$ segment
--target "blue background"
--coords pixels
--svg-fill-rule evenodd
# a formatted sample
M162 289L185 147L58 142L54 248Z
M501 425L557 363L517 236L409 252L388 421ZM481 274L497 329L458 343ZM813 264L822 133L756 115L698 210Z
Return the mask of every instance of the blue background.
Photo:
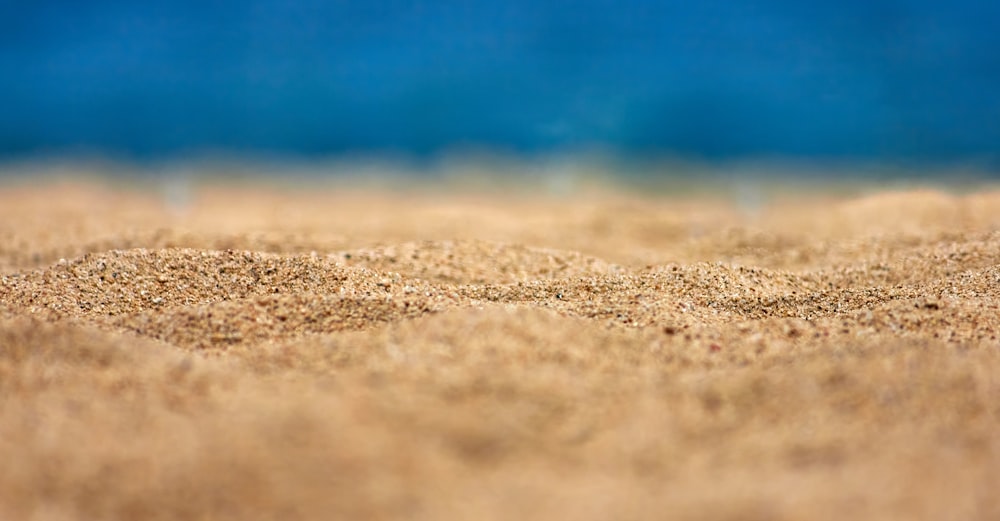
M484 146L529 153L600 146L632 154L666 154L709 159L788 157L925 161L985 160L1000 165L1000 2L983 0L806 2L785 0L751 2L473 1L155 1L19 2L3 0L0 11L0 157L86 149L144 157L173 156L208 150L322 155L356 151L431 154L465 146Z

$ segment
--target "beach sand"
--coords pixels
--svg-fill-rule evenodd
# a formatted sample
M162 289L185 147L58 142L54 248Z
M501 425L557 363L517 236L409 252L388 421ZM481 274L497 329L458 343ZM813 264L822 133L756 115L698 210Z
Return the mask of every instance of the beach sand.
M475 519L479 520L740 519L1000 519L1000 191L919 189L768 192L753 202L706 192L640 194L606 187L567 193L436 188L396 189L316 184L312 186L195 183L181 191L69 179L5 184L0 195L0 520L180 519Z

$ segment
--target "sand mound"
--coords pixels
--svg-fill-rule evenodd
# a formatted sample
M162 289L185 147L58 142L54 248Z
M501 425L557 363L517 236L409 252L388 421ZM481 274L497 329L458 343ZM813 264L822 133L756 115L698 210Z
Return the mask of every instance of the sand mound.
M836 205L832 210L838 213L838 221L848 223L854 230L870 233L883 233L888 232L919 235L938 230L953 230L964 225L965 214L961 198L940 191L930 190L914 190L916 191L879 193Z
M962 195L930 190L877 193L851 198L809 195L768 199L752 210L720 198L684 200L612 193L573 198L391 193L236 188L195 190L182 206L150 194L77 185L0 192L0 519L511 519L710 519L990 519L1000 517L1000 407L1000 224L995 190Z
M39 364L38 369L56 368L59 361L70 362L59 368L65 372L64 376L73 376L73 372L79 368L109 367L136 363L146 359L148 346L125 349L119 335L80 325L47 322L31 317L20 316L0 320L0 363L5 365L4 378L0 379L1 385L8 386L25 374L12 370L17 366L34 361ZM161 346L157 346L160 355L170 352Z
M273 294L319 293L348 296L375 297L393 294L426 293L430 290L419 284L408 285L397 275L383 274L362 268L348 267L314 255L279 256L246 251L154 250L113 251L60 262L45 269L3 276L0 295L7 304L56 317L69 316L99 317L120 315L181 305L196 305Z
M333 336L317 336L298 341L288 342L275 350L291 349L301 352L314 351L313 355L294 359L309 361L296 365L305 370L313 370L323 365L351 366L358 364L368 369L393 373L402 366L435 378L436 369L446 365L475 364L484 371L516 368L563 372L567 375L577 374L583 364L590 364L596 359L617 363L637 364L621 356L621 349L635 349L640 353L642 346L630 344L643 336L642 332L609 329L590 321L532 307L500 306L487 306L480 309L457 309L416 319L381 326L369 333L349 333ZM327 357L329 363L316 365L315 354ZM455 371L456 376L466 375L465 371ZM398 347L404 345L414 347L403 350Z
M382 271L397 272L405 276L443 283L503 283L613 273L624 269L600 259L575 252L529 247L519 245L466 240L462 241L433 241L415 242L342 252L333 256L343 257L345 264L363 266Z
M227 234L210 231L194 231L181 228L159 228L151 231L130 229L112 235L87 237L68 237L51 238L42 245L28 246L36 237L9 237L2 243L16 245L8 249L0 245L0 272L31 268L40 268L57 262L62 259L71 259L91 254L99 254L113 250L147 249L151 250L183 248L205 250L231 250L273 253L307 254L330 251L344 245L343 237L329 234L268 231Z
M385 322L412 318L439 310L443 304L420 293L359 297L335 295L320 295L301 292L289 295L271 295L223 301L205 305L176 307L160 311L148 311L120 318L116 323L125 329L161 340L183 348L224 348L231 345L247 343L254 344L270 340L283 340L303 335L353 329L366 329Z

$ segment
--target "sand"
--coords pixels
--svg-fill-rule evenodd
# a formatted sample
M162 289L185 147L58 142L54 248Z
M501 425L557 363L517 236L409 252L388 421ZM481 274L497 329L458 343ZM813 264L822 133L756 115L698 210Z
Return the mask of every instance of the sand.
M604 187L571 194L527 190L497 194L432 186L415 189L196 183L182 193L73 180L6 183L0 191L0 519L53 520L128 519L592 519L1000 519L1000 210L1000 191L988 187L962 192L935 189L769 192L753 205L722 193L638 193Z

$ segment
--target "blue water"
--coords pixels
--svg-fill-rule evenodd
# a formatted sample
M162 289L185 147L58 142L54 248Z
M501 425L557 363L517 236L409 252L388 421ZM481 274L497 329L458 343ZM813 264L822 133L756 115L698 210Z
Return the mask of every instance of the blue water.
M397 152L419 156L472 146L527 153L601 147L629 154L668 155L695 159L798 158L847 160L972 161L1000 164L1000 2L983 0L805 2L788 0L703 2L511 1L145 1L0 2L0 157L69 151L103 151L137 157L175 156L208 151L287 153L309 156L361 152Z

